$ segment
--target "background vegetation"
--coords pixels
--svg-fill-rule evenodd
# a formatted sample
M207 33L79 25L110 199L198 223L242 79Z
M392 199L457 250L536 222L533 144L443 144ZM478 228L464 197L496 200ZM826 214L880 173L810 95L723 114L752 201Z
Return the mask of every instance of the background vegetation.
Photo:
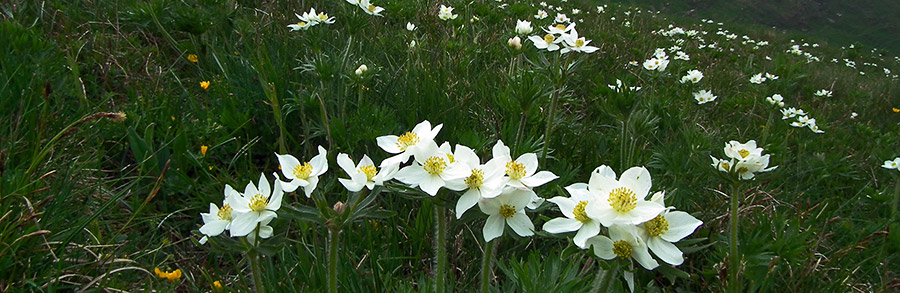
M244 259L226 252L228 243L198 245L199 214L221 199L224 185L241 186L277 169L274 151L309 158L320 144L334 157L339 151L380 160L387 156L375 144L376 136L402 133L423 119L445 124L437 139L473 146L484 157L498 138L512 145L514 155L541 151L552 82L542 72L550 55L526 43L521 53L505 46L517 19L529 19L542 28L551 20L534 20L532 3L492 2L381 1L386 17L373 17L342 1L166 0L132 1L45 1L13 0L0 3L0 176L0 289L18 291L175 289L200 292L219 280L231 291L247 291L251 280ZM900 236L891 202L900 185L897 171L880 168L882 162L900 155L900 120L897 79L883 74L883 67L900 73L897 59L864 46L843 50L836 45L802 48L821 58L819 63L786 53L792 42L816 42L772 30L724 26L732 32L771 44L758 49L715 35L718 25L701 23L702 11L671 17L613 4L597 14L595 1L548 1L579 21L577 29L601 49L591 55L567 55L576 65L565 84L547 159L540 164L561 177L537 191L546 198L565 194L561 187L587 180L589 172L603 163L619 170L642 165L650 169L655 190L668 190L667 202L705 222L681 247L687 254L685 265L637 274L639 291L705 291L721 287L725 275L727 198L710 161L728 140L758 140L780 168L757 179L745 194L741 243L746 269L743 275L750 290L809 291L885 291L899 288ZM339 284L346 291L412 291L429 289L433 214L428 202L404 194L385 193L376 204L394 215L365 222L344 231ZM532 238L505 237L498 248L495 288L500 291L576 290L593 282L597 259L575 249L566 239L542 233ZM325 291L325 228L282 216L273 223L276 234L263 263L268 288L283 291ZM483 217L471 211L462 220L450 222L452 287L459 291L472 289L477 278ZM706 43L717 42L721 50L699 49L695 38L681 44L692 60L674 61L664 73L654 73L626 64L647 59L655 49L672 47L674 40L653 32L671 25L709 32ZM826 133L790 127L764 97L782 93L787 104L809 111ZM285 26L312 7L336 17L337 23L291 33ZM336 179L340 173L333 158L322 189L335 202L342 190ZM153 276L153 268L181 269L185 276L174 284ZM706 76L697 87L677 82L690 69L700 69ZM710 88L719 98L713 103L696 105L691 92ZM455 6L460 18L445 23L436 17L439 4ZM537 227L560 213L547 205L531 216ZM635 93L617 93L606 87L617 79L644 89ZM760 85L749 84L750 75L768 71L782 78ZM354 78L353 70L365 63L374 73L367 79ZM287 195L286 204L311 205L307 197ZM96 112L125 112L127 120L115 121ZM834 98L814 97L813 91L833 89ZM407 21L419 26L415 32L404 30ZM843 59L855 61L858 68L848 68ZM520 128L524 139L513 144Z

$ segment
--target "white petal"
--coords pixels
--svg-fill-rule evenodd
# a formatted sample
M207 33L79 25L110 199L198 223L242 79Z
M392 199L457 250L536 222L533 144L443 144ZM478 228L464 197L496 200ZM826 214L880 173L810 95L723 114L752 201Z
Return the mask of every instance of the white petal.
M311 176L318 176L324 174L328 170L327 159L327 155L326 151L322 146L318 146L319 154L314 157L310 160L310 163L313 168L313 172L312 172Z
M537 187L549 182L558 178L556 175L548 171L541 171L536 174L530 177L522 178L521 182L525 185L532 188Z
M631 212L627 213L632 219L631 224L636 225L643 223L654 218L666 209L658 203L642 200L638 200L635 208Z
M594 248L593 249L594 254L598 257L606 260L610 260L616 258L616 254L612 251L613 247L613 241L607 237L602 235L598 235L587 240L586 242L586 246Z
M480 163L480 160L473 150L463 145L457 144L456 147L456 151L454 155L455 160L464 164L471 168L479 167Z
M460 219L463 214L468 210L477 204L481 197L479 191L477 190L470 189L463 194L458 201L455 210L457 219Z
M655 255L665 262L674 265L681 265L684 259L683 254L675 245L660 238L653 237L647 242L649 247Z
M268 181L263 172L261 175L259 179L259 194L260 194L265 197L269 197L271 194L271 189Z
M247 213L237 213L232 222L230 229L230 235L233 237L240 237L245 236L255 229L257 225L258 214L253 212Z
M221 234L226 228L231 221L217 220L205 224L198 230L203 234L209 236L216 236Z
M543 225L542 229L549 233L556 234L570 232L578 230L582 227L582 223L576 220L568 218L558 217L560 218L555 218L548 221Z
M578 204L570 198L558 196L547 200L557 205L561 211L567 218L574 219L575 217L573 213L575 206Z
M510 151L508 147L503 144L502 140L498 140L497 142L492 149L492 154L493 158L506 158L508 163L508 160L511 160ZM503 162L504 165L507 162ZM537 36L532 36L535 37ZM541 37L536 37L539 38Z
M284 193L282 189L281 184L276 183L273 191L270 198L269 198L267 206L267 209L274 211L279 210L282 203L283 195Z
M511 217L506 219L507 224L519 235L525 237L534 235L534 226L530 219L526 216L524 212L518 212Z
M353 164L353 162L348 155L344 153L340 153L337 157L337 163L338 165L346 174L351 175L358 173L357 169Z
M354 192L358 192L362 189L364 185L349 179L339 178L339 182L349 191Z
M642 266L648 270L652 270L659 266L659 263L654 259L652 257L649 253L646 246L639 247L635 247L632 244L633 248L632 257Z
M502 235L504 228L504 223L505 221L503 217L497 214L492 214L494 215L489 216L485 223L485 225L483 228L483 236L486 243Z
M522 164L525 168L525 172L526 176L530 176L536 172L538 166L538 162L536 154L532 153L525 153L516 159L517 162Z
M310 183L302 188L304 188L304 192L307 197L310 198L312 193L316 188L319 181L318 177L310 177L308 182Z
M417 164L414 164L403 168L399 170L395 177L398 180L402 182L413 186L417 186L423 181L426 176L430 176L425 171L422 166Z
M395 135L387 135L385 136L381 136L376 138L377 145L387 152L393 154L404 152L400 148L397 143L399 137Z
M478 201L479 208L484 214L491 215L498 215L500 207L503 203L502 199L498 197L499 198L494 198L484 199L484 198Z
M677 242L694 232L696 228L700 226L703 223L689 214L679 211L676 211L665 214L665 218L669 223L669 230L659 236L668 242Z
M507 194L505 198L506 203L512 205L518 210L522 209L529 204L536 198L540 198L533 191L529 189L508 188L503 192Z
M425 192L432 196L435 196L439 189L444 186L444 181L438 176L425 175L420 183L419 187Z
M259 235L260 238L270 238L273 234L273 229L272 227L267 225L262 225L264 226L260 226Z
M292 171L301 163L294 156L290 155L280 155L276 153L276 158L277 156L283 175L288 179L292 179L296 178Z
M259 222L263 222L270 221L278 215L275 212L267 210L263 210L265 211L260 212L257 221Z
M582 226L576 234L573 240L576 245L582 248L586 248L586 241L591 238L598 235L601 231L599 223L596 221L589 221Z
M638 199L644 199L652 186L651 177L649 171L643 167L632 167L621 174L620 181L621 182L632 189Z

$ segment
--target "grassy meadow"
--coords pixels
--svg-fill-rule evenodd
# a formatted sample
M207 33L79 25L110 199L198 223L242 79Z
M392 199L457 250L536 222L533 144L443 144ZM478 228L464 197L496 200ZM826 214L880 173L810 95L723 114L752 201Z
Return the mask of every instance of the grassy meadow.
M0 283L0 291L81 291L348 292L472 291L493 292L644 292L671 291L880 292L900 290L900 172L887 163L900 155L900 57L858 44L833 44L803 36L709 20L702 15L676 16L592 0L496 1L375 0L381 16L346 1L171 0L118 1L114 0L11 0L0 3ZM484 162L497 157L495 144L502 140L512 158L534 153L540 171L552 172L556 178L532 189L540 198L571 197L571 185L591 181L598 166L608 166L617 173L643 165L652 177L652 192L665 191L665 203L703 222L675 246L685 254L680 266L661 261L652 271L626 256L608 260L572 241L574 233L548 233L543 224L570 213L551 201L523 210L534 226L532 237L510 228L488 244L483 228L491 219L479 204L458 217L455 207L463 192L443 188L435 195L396 179L353 193L338 179L352 177L337 164L342 152L357 162L366 154L376 165L393 156L378 143L380 136L405 134L424 120L441 127L433 142L468 146ZM249 197L244 185L288 176L275 154L290 154L304 162L320 153L325 148L328 168L309 197L302 188L284 194L277 217L254 227L271 226L272 236L258 241L223 234L199 243L210 203L222 205L227 185ZM776 169L739 181L733 172L719 172L710 157L726 158L723 144L754 140ZM596 52L540 50L528 36L543 39L561 12ZM335 20L295 30L287 25L310 24L296 18L312 8ZM532 33L516 32L517 20L531 21ZM440 19L441 5L452 6L456 18ZM694 96L703 89L717 97L701 103ZM696 82L682 78L693 69L703 73ZM666 60L664 69L645 62ZM784 114L792 106L806 114ZM541 9L549 15L544 20L534 17ZM521 48L509 41L519 35ZM605 223L601 235L612 235Z

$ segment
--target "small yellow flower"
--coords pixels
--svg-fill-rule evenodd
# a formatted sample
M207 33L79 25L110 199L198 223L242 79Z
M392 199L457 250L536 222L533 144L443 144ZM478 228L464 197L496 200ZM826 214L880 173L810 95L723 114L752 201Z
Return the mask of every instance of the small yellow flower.
M892 108L892 111L895 113L900 113L900 109L896 108Z
M211 287L214 291L219 292L223 289L223 286L220 281L214 281Z
M200 85L203 90L207 90L208 86L209 88L210 82L208 81L202 81L201 80Z
M208 168L208 170L211 170L209 171L213 170L213 166L210 165Z
M198 63L198 56L195 54L189 54L187 57L188 60L193 63Z
M171 120L174 121L176 120L174 116L170 116Z
M155 273L159 278L166 279L170 281L175 281L181 278L182 274L181 270L179 269L174 270L176 271L169 272L163 271L158 268L155 268L154 271Z
M201 156L204 156L204 158L206 154L208 149L208 146L204 145L203 144L200 148Z

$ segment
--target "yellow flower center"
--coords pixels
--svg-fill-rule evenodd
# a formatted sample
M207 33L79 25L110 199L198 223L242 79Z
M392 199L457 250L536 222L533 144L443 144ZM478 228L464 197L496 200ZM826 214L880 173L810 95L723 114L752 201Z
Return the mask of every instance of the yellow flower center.
M447 166L446 162L442 157L434 156L427 159L423 167L426 172L431 175L440 175L444 170Z
M217 215L220 220L231 221L232 219L232 209L229 204L225 204L218 212Z
M578 47L583 47L585 44L584 40L580 39L577 39L575 42L575 46Z
M506 174L513 180L519 180L526 175L525 167L523 164L514 160L506 163Z
M613 251L616 256L623 259L627 259L631 257L633 250L632 246L630 244L623 240L618 240L613 243Z
M307 23L302 21L300 22L298 22L297 25L301 27L306 26Z
M465 184L467 185L469 189L475 189L480 188L480 187L483 183L484 176L484 172L482 170L478 169L473 169L471 175L464 180Z
M666 233L669 229L669 223L665 217L661 215L659 215L654 218L644 223L644 225L650 237L658 237Z
M312 166L309 162L305 162L302 164L300 164L294 167L292 171L293 175L298 179L307 180L311 174L312 172Z
M549 44L553 42L555 39L555 37L554 36L550 34L546 34L543 39L544 39L544 42Z
M742 174L749 172L749 169L745 167L741 167L737 169L737 173Z
M411 132L407 132L398 137L397 143L398 147L402 150L400 151L405 151L408 147L416 144L420 141L417 135L417 134Z
M565 30L566 27L565 26L561 24L558 24L554 27L560 30Z
M450 154L446 154L446 155L448 159L451 164L456 162L455 159L454 155Z
M585 209L588 203L587 201L580 201L575 207L573 211L574 216L576 220L582 223L586 223L591 220L587 215Z
M633 191L625 187L615 188L612 192L610 192L608 201L610 205L616 212L621 213L627 213L633 210L636 206L637 199Z
M376 9L376 6L371 4L367 7L368 11L374 13Z
M374 178L377 173L377 170L375 166L371 165L367 165L359 167L359 171L367 175L367 180L370 181Z
M516 214L516 210L514 206L506 204L502 204L504 205L501 205L499 211L499 215L503 216L505 218L509 218L515 215Z
M728 162L723 162L720 164L721 168L722 168L727 171L730 171L731 166L730 165Z
M253 212L260 212L265 210L268 204L268 198L267 198L260 194L257 194L252 197L248 206Z
M319 20L323 21L327 20L327 16L323 13L319 13L318 16Z
M738 153L742 158L746 158L750 153L749 151L745 149L742 149L738 151Z

